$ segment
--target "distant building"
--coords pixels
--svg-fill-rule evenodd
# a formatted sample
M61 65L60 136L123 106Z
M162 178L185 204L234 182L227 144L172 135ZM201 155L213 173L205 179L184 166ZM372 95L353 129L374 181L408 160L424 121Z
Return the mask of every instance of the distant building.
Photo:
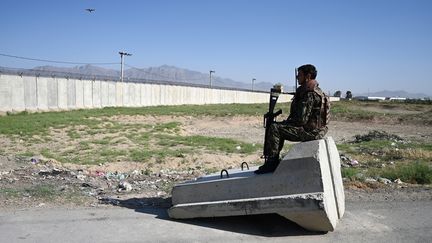
M352 100L366 101L368 100L368 97L366 96L356 96L352 98L354 99Z
M364 101L405 101L406 99L407 98L395 97L384 97L366 96L357 96L352 98L355 100Z
M407 98L395 97L388 97L388 100L393 101L403 101L407 100Z
M381 101L386 100L386 97L374 97L369 96L366 98L370 101Z

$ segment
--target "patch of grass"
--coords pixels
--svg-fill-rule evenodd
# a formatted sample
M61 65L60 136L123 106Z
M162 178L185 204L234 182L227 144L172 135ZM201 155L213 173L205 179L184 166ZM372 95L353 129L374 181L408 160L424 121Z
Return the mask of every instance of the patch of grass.
M40 151L41 155L42 155L47 158L54 158L55 156L48 148L44 148Z
M152 151L151 151L144 149L133 149L129 151L129 157L132 161L141 162L147 161L147 160L151 158L153 154Z
M88 129L87 131L86 129L86 133L89 135L93 135L100 134L102 133L102 130L100 129Z
M210 168L206 168L205 171L206 174L212 174L220 171L220 168L212 167Z
M36 185L24 188L17 189L15 188L1 188L0 190L0 194L3 194L9 197L15 197L29 196L40 199L52 199L56 196L60 194L59 193L53 185L47 185L49 184L45 185Z
M119 158L127 156L128 154L127 150L115 149L107 146L102 148L98 147L90 148L84 150L79 148L77 149L72 149L64 151L60 153L48 153L46 157L56 159L57 161L78 164L89 164L87 165L109 162L116 162ZM87 147L87 143L85 143Z
M90 142L88 141L82 141L80 142L79 143L79 148L77 149L82 150L89 150L91 149Z
M126 124L119 124L121 127L121 129L132 130L149 129L153 127L154 126L150 124L134 123L130 123Z
M351 180L351 181L358 180L362 180L363 178L362 174L360 172L359 168L355 168L347 167L349 168L343 167L341 170L342 176L343 178L347 178Z
M379 137L374 140L340 144L337 145L339 152L343 153L352 159L358 160L363 174L369 177L382 177L394 180L398 178L405 182L424 184L428 184L432 183L432 144L428 143L422 143L399 140L383 140ZM342 168L342 173L346 178L355 179L356 173L360 171L360 168Z
M112 145L125 143L127 142L126 138L122 137L116 137L118 138L113 138L111 141L111 143Z
M106 145L110 144L110 142L112 138L108 137L105 137L102 139L89 141L89 143L102 145Z
M61 191L53 185L36 185L34 186L26 186L22 188L0 188L0 197L7 198L14 198L14 199L26 197L31 197L35 199L43 200L45 202L50 201L54 201L60 199L62 203L68 202L72 202L76 205L83 205L89 198L83 195L81 191L75 190L72 188Z
M182 124L179 122L170 122L168 123L157 124L153 129L152 128L153 132L176 133L180 131L179 126Z
M88 165L92 165L99 164L105 162L102 157L97 156L93 151L88 151L87 153L77 156L74 158L73 159L75 160L69 161L76 164Z
M0 188L0 195L5 195L7 197L15 197L13 198L21 196L22 192L22 191L19 190L14 188Z
M18 156L28 157L31 157L35 155L35 153L31 151L25 151L27 152L17 153Z
M374 117L379 116L380 114L376 112L366 111L358 109L352 109L350 106L342 105L338 102L333 102L330 111L332 121L333 120L337 120L358 121L370 121L374 119Z
M394 103L390 102L386 103L367 101L356 101L352 100L350 101L342 100L337 102L332 102L331 113L331 120L352 121L380 121L392 124L399 123L419 124L426 125L432 125L432 110L430 104L426 104L418 105L420 104ZM402 112L396 113L389 113L388 110L394 110L396 109ZM419 112L414 115L409 112L416 111ZM374 111L370 111L371 107ZM406 113L403 112L405 109Z
M337 148L339 152L352 153L357 150L351 143L344 143L342 144L336 144Z
M61 156L65 157L69 156L73 156L79 154L79 151L75 149L67 149L69 150L65 150L60 153Z
M380 160L386 161L406 159L432 159L432 144L425 143L407 142L396 142L385 140L373 140L369 141L365 141L357 143L350 143L338 144L337 147L340 152L346 153L355 156L370 156L375 157Z
M41 149L40 154L46 158L49 159L53 159L57 161L62 162L64 161L64 157L59 154L55 153L53 153L50 149L46 148L42 148L44 149Z
M190 148L170 148L168 149L162 149L157 151L157 154L162 158L167 157L171 157L184 158L186 154L189 154L194 153L194 150Z
M46 139L48 138L45 137L33 137L26 142L29 142L31 144L39 143L43 143L47 141Z
M143 132L139 133L131 133L125 136L130 140L130 141L139 145L144 146L148 145L148 144L150 140L150 133L146 132Z
M359 151L375 151L379 149L392 147L392 141L382 140L374 140L370 141L367 141L359 143L359 146L355 146L357 147Z
M40 198L52 198L58 194L58 193L53 185L38 185L25 189L24 188L25 193L26 193L33 197Z
M424 143L410 142L408 143L396 143L397 146L401 149L414 149L428 151L432 151L432 143Z
M161 135L156 135L156 137L160 139L158 145L162 146L169 147L180 145L196 148L203 148L211 151L213 150L220 151L228 153L240 153L249 154L254 152L258 150L260 146L255 145L247 143L237 141L232 139L201 136L196 135L194 136L183 136Z
M59 112L51 112L31 113L23 112L0 117L0 134L26 136L30 136L40 134L47 134L49 128L58 128L82 125L89 127L79 131L87 131L88 134L96 134L95 128L102 128L106 129L111 133L115 133L125 128L120 125L115 123L112 125L104 125L107 121L103 119L94 119L99 117L103 118L120 115L152 115L156 116L167 115L210 116L254 115L261 115L265 113L268 108L268 104L219 104L215 105L191 105L169 106L141 107L137 108L127 107L108 107L100 109L94 109L78 110ZM289 104L277 104L285 110L289 110ZM78 136L71 132L70 136Z
M79 125L84 124L94 124L99 122L95 120L89 119L86 112L82 111L69 111L67 112L59 112L27 113L23 113L13 114L5 116L0 117L0 134L12 135L29 136L41 134L47 134L49 128L57 128L67 126Z
M61 155L58 160L64 163L84 164L86 164L83 161L83 157L76 154L64 154L66 155Z
M105 133L116 133L121 132L124 128L123 126L119 124L116 124L111 126L107 126L103 127L105 128Z
M268 109L268 104L214 104L210 105L191 105L169 106L149 107L147 111L152 113L152 115L174 115L203 116L221 116L244 115L261 115L265 113L266 109Z
M413 163L397 166L392 168L388 168L380 170L375 170L371 172L371 175L379 176L393 180L398 179L398 178L405 182L421 184L432 184L432 167L428 164L426 162L422 162L418 161Z
M67 135L72 139L78 139L82 137L80 133L79 133L75 130L72 129L67 131Z
M116 159L114 158L120 157L118 156L123 156L127 155L127 151L123 150L113 149L111 149L106 148L99 151L99 155L106 158L113 158L114 160L111 161L114 161Z
M131 149L129 152L129 158L133 161L139 162L143 162L147 161L151 158L155 158L159 163L163 162L162 160L167 157L176 157L183 158L185 155L194 152L190 149L184 148L172 148L158 149L150 150L146 148L142 148L144 149Z
M91 118L101 115L133 114L170 113L172 109L186 113L188 109L184 106L182 107L164 107L148 109L127 109L121 108L117 109L87 110L67 112L59 112L39 113L31 114L23 113L0 118L0 124L8 124L8 126L3 126L0 133L13 134L17 135L25 140L29 135L39 134L43 137L48 137L47 132L49 128L59 128L67 125L73 127L66 132L71 139L78 139L82 138L84 134L92 135L109 132L116 133L123 131L130 133L132 128L136 131L143 129L152 129L152 132L163 133L177 133L179 130L180 123L176 122L157 124L156 126L137 124L120 124L113 122L107 122L106 118L100 120ZM100 148L91 145L109 145L111 141L108 137L99 140L81 141L76 149L72 149L61 152L54 151L49 148L44 148L40 153L45 157L55 159L61 162L69 162L79 164L92 164L109 161L115 161L118 157L127 155L127 152L123 151L108 149L104 149L100 151L94 151ZM186 153L192 152L192 149L181 148L171 149L172 148L149 151L138 149L131 151L129 157L135 161L144 161L151 157L155 157L159 161L167 156L178 157L184 157ZM147 147L150 139L150 132L134 132L127 137L134 143L141 147ZM206 112L210 109L200 106L195 106L195 111ZM30 120L37 121L28 127L24 125ZM212 106L217 110L227 110L222 106ZM113 141L113 144L119 143L126 140L124 138ZM33 153L25 153L21 155L33 156Z

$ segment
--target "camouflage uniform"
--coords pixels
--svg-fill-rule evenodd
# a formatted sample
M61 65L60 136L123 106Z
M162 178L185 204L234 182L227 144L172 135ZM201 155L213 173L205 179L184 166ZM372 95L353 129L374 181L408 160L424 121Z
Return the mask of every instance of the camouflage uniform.
M264 155L271 157L279 157L279 154L282 149L284 144L284 140L295 141L307 141L320 139L324 137L328 130L327 126L321 124L321 115L322 111L321 106L322 100L320 95L323 94L316 81L300 86L297 90L291 105L290 115L289 115L288 119L282 122L277 122L272 124L269 129L269 135L264 147Z

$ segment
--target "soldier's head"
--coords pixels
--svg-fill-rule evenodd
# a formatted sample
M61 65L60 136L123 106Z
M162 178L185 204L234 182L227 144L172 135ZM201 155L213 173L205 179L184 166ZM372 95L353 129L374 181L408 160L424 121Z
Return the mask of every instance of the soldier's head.
M298 71L303 73L305 76L309 76L307 75L310 74L310 79L315 79L318 72L317 71L314 65L310 64L306 64L302 66L301 66L297 69Z
M298 81L300 85L301 85L310 80L314 80L315 79L317 75L317 71L315 67L311 64L305 64L307 65L303 65L298 68Z

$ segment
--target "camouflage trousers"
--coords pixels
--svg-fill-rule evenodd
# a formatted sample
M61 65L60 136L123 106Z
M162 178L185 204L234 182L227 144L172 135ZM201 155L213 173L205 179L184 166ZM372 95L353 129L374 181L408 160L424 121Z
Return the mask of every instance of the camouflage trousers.
M315 140L323 138L327 132L329 128L325 127L311 131L306 131L301 127L297 127L284 123L273 123L269 128L265 142L264 147L264 155L271 157L279 156L279 154L283 147L285 139L294 142L299 142Z

